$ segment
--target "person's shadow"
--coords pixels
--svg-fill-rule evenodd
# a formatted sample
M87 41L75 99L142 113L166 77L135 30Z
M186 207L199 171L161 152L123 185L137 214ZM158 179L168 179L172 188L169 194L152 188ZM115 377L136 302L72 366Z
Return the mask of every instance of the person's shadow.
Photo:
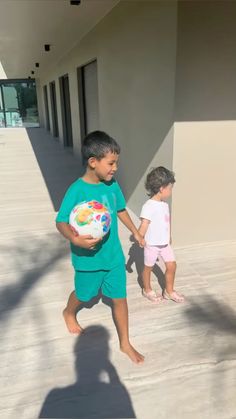
M133 266L134 264L137 274L137 280L140 287L141 288L143 288L142 281L142 273L144 265L144 249L140 247L136 241L134 239L132 235L129 240L133 243L130 248L128 254L129 257L126 264L126 269L128 273L132 273L133 271L132 265ZM152 271L157 278L159 284L162 290L163 292L165 288L165 276L161 268L156 264L155 264Z
M75 346L74 353L76 358L75 365L77 377L77 381L73 384L64 388L56 388L50 391L46 398L38 418L136 418L128 392L120 380L115 368L109 360L109 347L108 343L109 337L108 331L103 326L90 326L78 338Z

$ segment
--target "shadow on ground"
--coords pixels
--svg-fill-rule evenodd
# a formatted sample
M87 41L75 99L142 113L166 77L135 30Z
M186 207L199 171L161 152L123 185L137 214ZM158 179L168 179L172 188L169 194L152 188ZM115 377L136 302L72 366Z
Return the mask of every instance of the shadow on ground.
M236 311L231 308L227 303L220 302L212 296L208 295L203 296L199 297L199 303L197 298L188 298L188 302L191 304L185 309L185 314L188 318L192 327L195 326L204 324L212 327L212 332L216 331L231 335L236 334Z
M236 323L236 312L227 304L218 300L211 295L203 295L193 298L188 298L189 305L186 307L184 312L189 322L191 330L199 334L200 348L198 347L199 343L196 342L196 351L200 350L201 358L198 359L199 365L207 363L211 373L211 382L209 382L209 399L213 400L217 399L217 411L214 411L214 402L210 408L213 413L211 417L219 418L234 417L230 415L235 409L235 398L228 395L235 393L235 360L236 352L235 345Z
M56 388L50 391L45 400L39 414L39 418L136 418L130 397L125 387L121 382L115 368L109 360L109 336L108 332L103 326L89 326L78 338L74 349L76 374L77 378L75 383L69 386L62 388Z
M133 271L133 264L136 271L137 275L137 281L141 289L142 287L142 273L144 265L144 251L134 240L131 235L130 239L133 243L130 248L128 254L128 259L126 264L126 268L127 272L132 273ZM156 264L155 264L153 268L153 273L156 277L160 286L160 288L161 288L163 292L165 288L165 276L161 268Z
M58 211L62 200L67 189L83 172L83 168L80 159L69 149L64 147L50 135L46 133L44 129L38 128L27 128L27 133L36 158L49 193L55 211Z
M42 238L31 236L20 240L20 244L15 246L0 246L0 251L4 261L5 260L14 264L14 270L17 272L12 284L9 284L0 288L0 321L2 321L6 318L8 318L10 313L23 303L28 295L36 285L43 277L46 274L53 270L58 262L68 254L68 249L63 241L58 240L58 233L53 234L48 234Z

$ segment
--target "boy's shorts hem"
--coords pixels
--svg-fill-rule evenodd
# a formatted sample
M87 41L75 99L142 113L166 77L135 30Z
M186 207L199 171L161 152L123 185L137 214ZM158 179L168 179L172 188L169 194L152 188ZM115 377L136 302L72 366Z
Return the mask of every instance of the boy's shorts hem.
M82 303L86 303L88 302L97 296L97 294L93 295L92 296L88 298L80 295L80 294L76 292L76 291L75 289L76 296L78 300Z
M127 293L123 294L125 295L114 296L116 297L109 296L104 293L102 295L105 297L112 299L125 299L127 297Z
M88 302L93 298L98 295L100 290L104 296L114 299L126 297L126 274L125 265L123 264L115 267L110 270L86 271L80 271L76 270L74 279L75 287L75 293L77 298L82 302Z

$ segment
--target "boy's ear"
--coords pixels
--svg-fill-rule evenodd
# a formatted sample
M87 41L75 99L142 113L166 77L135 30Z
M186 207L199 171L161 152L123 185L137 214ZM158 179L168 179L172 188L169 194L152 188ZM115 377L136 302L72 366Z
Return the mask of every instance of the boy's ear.
M96 162L96 158L94 157L90 157L88 160L88 164L93 170L95 168Z

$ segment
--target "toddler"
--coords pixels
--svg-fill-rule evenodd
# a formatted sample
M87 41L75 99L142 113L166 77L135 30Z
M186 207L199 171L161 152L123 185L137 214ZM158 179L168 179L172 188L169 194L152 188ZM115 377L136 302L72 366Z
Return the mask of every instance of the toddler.
M144 268L142 274L143 289L142 292L143 296L153 303L157 303L162 302L163 298L180 303L184 302L184 297L174 289L174 283L176 268L176 263L174 253L171 245L170 218L169 207L166 201L171 195L173 186L175 182L174 173L163 167L158 167L151 170L147 177L145 185L147 191L150 198L146 202L142 208L140 217L141 221L139 229L140 234L145 238L144 257ZM163 260L166 268L165 275L165 288L162 295L156 293L151 287L151 273L154 265L160 256Z

